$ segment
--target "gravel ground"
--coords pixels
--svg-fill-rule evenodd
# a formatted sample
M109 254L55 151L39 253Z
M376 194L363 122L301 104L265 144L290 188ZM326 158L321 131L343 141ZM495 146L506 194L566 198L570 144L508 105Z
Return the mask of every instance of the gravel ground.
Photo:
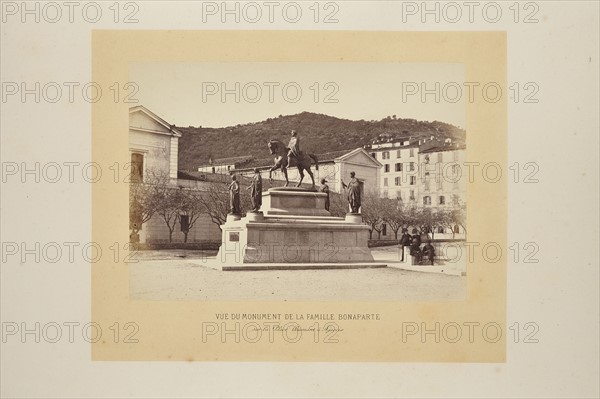
M453 301L466 299L466 277L452 276L442 274L414 272L390 268L368 269L243 271L218 271L201 265L196 256L194 260L175 255L175 259L166 255L157 256L147 253L138 263L129 263L130 293L132 299L147 300L262 301L266 300L281 301L399 301Z

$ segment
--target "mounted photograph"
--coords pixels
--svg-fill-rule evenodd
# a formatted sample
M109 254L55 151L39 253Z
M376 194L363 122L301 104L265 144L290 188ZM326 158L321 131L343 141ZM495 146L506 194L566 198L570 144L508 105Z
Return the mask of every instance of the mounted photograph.
M92 312L95 323L135 320L145 332L143 342L126 350L109 342L93 344L93 359L290 361L501 361L505 359L506 256L496 249L506 248L506 180L490 179L490 172L506 166L506 34L499 32L403 32L97 31L94 35L94 80L109 87L119 80L128 100L117 103L107 96L93 105L93 161L126 175L93 185L93 241L111 249L113 257L100 259L92 270Z

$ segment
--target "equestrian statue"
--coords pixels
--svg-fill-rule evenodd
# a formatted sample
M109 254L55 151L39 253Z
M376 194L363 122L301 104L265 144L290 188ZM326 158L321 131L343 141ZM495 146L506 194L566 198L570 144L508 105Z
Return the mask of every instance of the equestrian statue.
M300 150L299 138L296 131L292 130L291 138L287 147L281 140L272 139L267 142L270 153L276 156L274 160L274 164L269 171L269 178L272 183L272 172L279 169L283 172L286 181L285 188L289 184L287 168L295 166L298 168L300 179L296 186L299 188L304 178L304 170L308 173L311 178L313 189L315 188L315 182L313 174L311 170L311 165L314 161L316 171L318 168L318 158L313 154L307 154Z

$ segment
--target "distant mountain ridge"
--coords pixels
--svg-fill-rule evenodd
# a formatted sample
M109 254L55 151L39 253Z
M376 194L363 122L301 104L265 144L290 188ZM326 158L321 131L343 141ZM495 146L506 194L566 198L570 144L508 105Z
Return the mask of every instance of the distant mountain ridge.
M264 158L269 156L266 142L270 139L279 139L285 143L289 141L291 130L296 130L300 137L302 150L317 154L342 150L350 150L366 145L378 136L385 135L393 138L402 137L434 136L440 139L451 138L455 141L465 142L465 130L447 123L436 121L432 122L398 118L394 115L378 121L352 120L338 118L322 114L303 112L298 114L269 118L264 121L222 128L188 127L177 127L182 133L179 143L179 153L178 162L179 170L196 170L200 165L208 164L210 158L214 159L243 156L252 156L256 158Z

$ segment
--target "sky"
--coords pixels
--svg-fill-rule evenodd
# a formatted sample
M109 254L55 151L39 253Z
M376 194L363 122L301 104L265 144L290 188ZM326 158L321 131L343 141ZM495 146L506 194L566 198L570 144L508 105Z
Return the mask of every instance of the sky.
M454 63L390 63L346 62L324 63L276 62L184 63L179 62L167 63L130 63L129 81L137 84L139 90L134 97L143 105L170 123L180 126L224 127L260 121L281 115L291 115L306 111L354 120L379 120L388 116L430 121L437 120L465 128L467 91L464 85L464 65ZM422 88L439 94L438 102L433 93L422 97Z

